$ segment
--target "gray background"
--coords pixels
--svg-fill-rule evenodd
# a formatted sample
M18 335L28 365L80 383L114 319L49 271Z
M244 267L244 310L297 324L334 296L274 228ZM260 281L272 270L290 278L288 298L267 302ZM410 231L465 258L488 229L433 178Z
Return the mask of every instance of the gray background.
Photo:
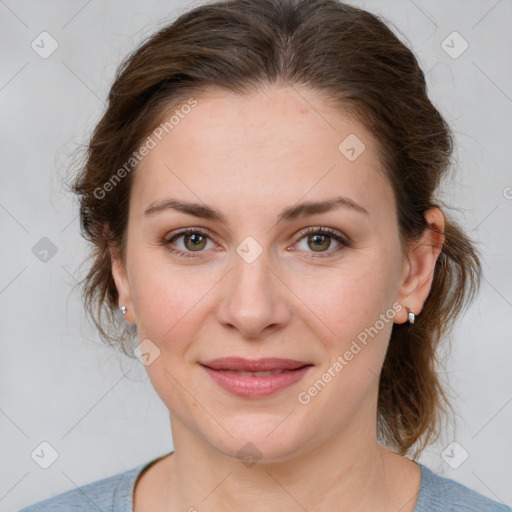
M100 344L93 328L86 322L78 290L72 291L87 249L79 234L76 204L59 186L77 144L84 142L99 116L117 65L142 39L198 2L158 1L26 1L0 0L0 96L1 120L0 255L0 327L2 355L0 359L0 511L11 511L61 492L134 467L172 450L168 413L151 386L139 361L130 362ZM483 255L484 279L480 296L455 329L451 353L444 358L457 413L456 429L447 428L443 441L429 448L419 460L441 474L456 480L496 500L512 504L511 467L512 384L511 379L512 276L511 265L512 175L511 168L512 68L510 59L512 0L444 1L397 0L351 2L390 19L413 48L427 76L431 97L456 132L457 164L442 197L458 209L454 214L478 242ZM54 447L59 457L48 469L42 469L30 455L44 440ZM46 30L59 43L56 51L44 60L30 46ZM454 470L440 454L455 439L470 457ZM447 54L441 44L455 30L470 44L457 59ZM58 251L42 262L32 251L43 236L49 238ZM462 40L448 38L452 53L460 51ZM462 457L460 446L448 451L452 460Z

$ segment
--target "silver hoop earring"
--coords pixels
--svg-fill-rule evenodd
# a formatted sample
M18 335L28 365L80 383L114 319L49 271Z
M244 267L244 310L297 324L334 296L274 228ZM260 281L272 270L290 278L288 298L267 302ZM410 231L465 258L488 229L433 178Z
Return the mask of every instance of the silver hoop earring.
M408 312L408 320L411 325L414 324L415 320L415 314L412 312Z
M127 307L123 305L123 306L120 307L120 309L123 315L125 315L127 312Z

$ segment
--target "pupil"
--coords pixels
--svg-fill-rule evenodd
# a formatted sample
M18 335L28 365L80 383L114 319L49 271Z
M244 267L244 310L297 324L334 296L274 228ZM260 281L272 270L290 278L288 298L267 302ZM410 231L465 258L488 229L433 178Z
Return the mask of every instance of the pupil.
M320 249L324 248L328 248L329 244L328 239L330 238L326 235L318 235L318 234L313 236L313 247L311 248L320 248ZM327 244L325 244L326 239L327 240ZM322 248L322 243L324 243L324 245Z
M191 242L193 247L197 249L200 245L203 241L204 243L203 237L202 235L196 234L192 234L187 237L189 242Z

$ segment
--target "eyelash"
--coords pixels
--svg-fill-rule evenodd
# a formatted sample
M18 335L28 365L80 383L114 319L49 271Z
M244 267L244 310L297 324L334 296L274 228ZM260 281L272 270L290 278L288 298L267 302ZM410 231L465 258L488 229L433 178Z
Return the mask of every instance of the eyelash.
M331 258L336 256L340 250L350 246L350 242L336 231L327 227L322 227L310 227L302 231L296 243L300 242L304 238L311 234L327 235L340 244L339 246L334 249L327 252L313 253L305 257L314 259L321 258ZM189 234L198 234L210 238L210 233L199 228L186 228L184 229L173 233L162 240L162 243L168 251L180 257L189 258L194 258L199 256L194 255L194 251L184 251L173 246L172 242L181 236ZM199 253L204 251L195 251Z

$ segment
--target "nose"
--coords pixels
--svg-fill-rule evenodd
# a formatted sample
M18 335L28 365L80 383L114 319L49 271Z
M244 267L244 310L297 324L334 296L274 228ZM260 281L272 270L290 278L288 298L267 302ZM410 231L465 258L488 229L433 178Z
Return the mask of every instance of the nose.
M291 315L291 308L287 301L287 288L271 268L264 252L254 261L249 263L236 254L234 258L234 267L228 275L222 290L222 299L217 310L218 321L225 326L232 329L237 329L245 338L262 338L270 333L283 328L289 322Z

